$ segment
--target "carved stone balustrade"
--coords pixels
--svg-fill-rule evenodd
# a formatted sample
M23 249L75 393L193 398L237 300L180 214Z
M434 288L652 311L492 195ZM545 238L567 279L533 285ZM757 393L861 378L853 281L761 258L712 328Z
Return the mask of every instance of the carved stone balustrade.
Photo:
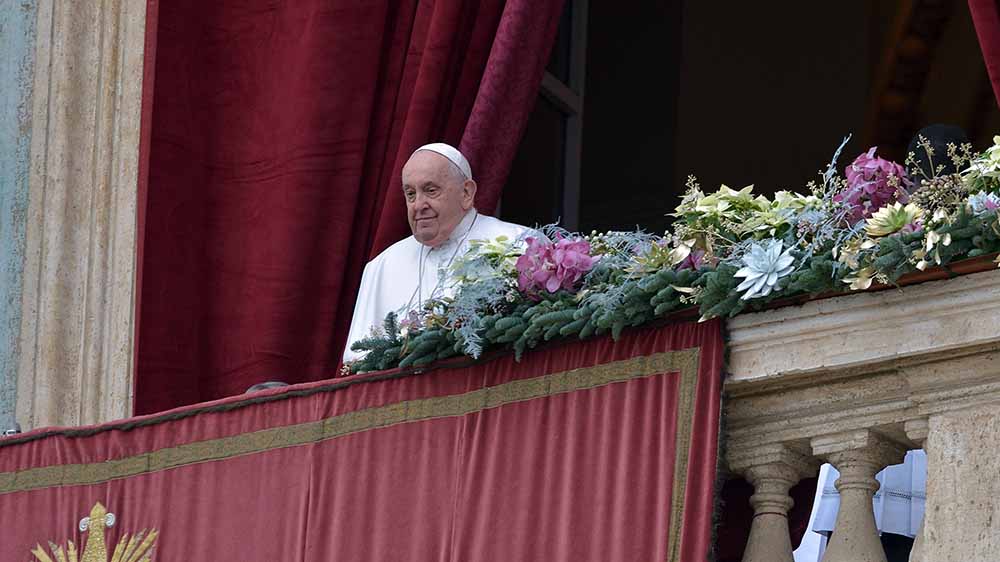
M883 467L900 462L906 450L925 446L928 456L926 519L911 560L1000 561L1000 533L993 522L1000 519L1000 349L1000 270L877 292L850 295L736 317L728 322L729 354L725 392L727 456L730 470L744 475L755 487L755 519L744 560L792 560L786 522L773 519L783 518L791 501L786 492L800 477L815 473L818 460L830 462L840 470L841 509L824 562L884 561L875 526L870 499L878 486L873 475Z
M784 444L772 444L759 447L752 450L743 449L728 456L731 470L743 473L756 490L750 499L754 512L749 542L744 553L744 562L793 562L787 515L793 504L788 492L800 479L816 472L819 465L809 454L794 450Z

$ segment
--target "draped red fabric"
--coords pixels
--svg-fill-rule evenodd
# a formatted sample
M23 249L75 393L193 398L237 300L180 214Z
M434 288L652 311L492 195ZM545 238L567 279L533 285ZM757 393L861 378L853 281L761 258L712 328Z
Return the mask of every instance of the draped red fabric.
M982 51L988 74L990 78L995 96L1000 104L1000 6L996 0L967 0Z
M124 534L155 528L158 532L153 560L239 560L245 562L337 560L498 561L522 560L626 562L651 560L686 562L708 560L718 442L723 345L719 321L626 332L617 343L602 337L537 351L518 364L508 355L486 363L413 375L391 372L301 385L218 401L95 427L43 430L0 441L0 560L27 560L36 544L85 542L76 524L100 501L116 518L105 540L111 550Z
M436 139L467 146L481 178L482 211L494 206L539 84L557 26L562 0L349 1L178 0L159 4L155 35L155 85L153 91L148 173L141 233L135 412L145 413L234 394L264 380L309 381L334 375L343 347L364 262L408 233L399 187L399 171L412 149Z

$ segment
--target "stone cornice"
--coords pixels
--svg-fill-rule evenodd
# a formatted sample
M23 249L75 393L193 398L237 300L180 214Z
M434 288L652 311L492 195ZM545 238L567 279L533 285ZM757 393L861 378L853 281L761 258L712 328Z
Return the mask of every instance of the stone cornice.
M859 294L809 302L800 306L737 316L728 322L730 359L728 368L732 382L798 373L826 371L939 351L944 351L1000 341L996 323L976 321L992 315L1000 317L1000 271L989 271L944 281L930 282L901 289Z

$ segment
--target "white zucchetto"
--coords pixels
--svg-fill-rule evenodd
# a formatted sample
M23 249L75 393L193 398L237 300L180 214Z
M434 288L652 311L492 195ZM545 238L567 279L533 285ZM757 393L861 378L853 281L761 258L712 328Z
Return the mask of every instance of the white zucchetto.
M447 143L435 143L427 144L416 149L414 153L424 150L435 152L445 157L460 170L466 179L472 180L471 168L469 162L459 150Z

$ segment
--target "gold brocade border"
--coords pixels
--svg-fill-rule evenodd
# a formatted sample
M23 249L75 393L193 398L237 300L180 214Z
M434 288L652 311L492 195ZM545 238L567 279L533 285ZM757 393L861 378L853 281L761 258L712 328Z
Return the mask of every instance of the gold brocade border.
M693 398L693 385L696 380L700 348L692 348L640 357L509 382L460 394L404 401L347 413L320 420L184 444L134 456L97 463L47 466L0 474L0 494L62 486L94 484L187 465L218 460L323 441L363 431L405 423L464 415L517 402L588 389L669 372L680 372L678 423L679 433L677 467L685 476L678 477L676 468L671 522L679 520L678 506L683 505L683 495L676 487L685 483ZM677 535L672 522L670 536Z
M674 464L674 477L670 513L670 524L667 544L669 549L668 562L680 562L680 533L682 529L688 472L688 466L696 412L695 396L698 379L699 355L697 354L692 358L693 364L680 371L676 416L676 434Z

